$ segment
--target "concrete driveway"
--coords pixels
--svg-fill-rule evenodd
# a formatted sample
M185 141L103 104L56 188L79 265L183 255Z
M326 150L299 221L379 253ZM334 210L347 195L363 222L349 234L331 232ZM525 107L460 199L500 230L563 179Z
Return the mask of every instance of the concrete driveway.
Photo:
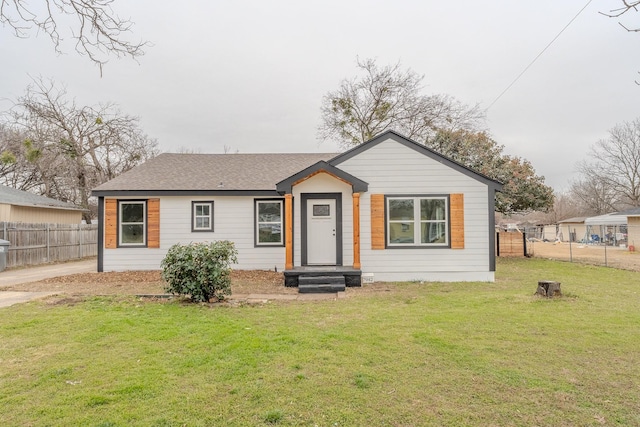
M28 283L61 276L79 273L91 272L95 272L97 267L96 261L94 258L85 260L25 268L20 269L6 270L0 273L0 308L10 306L19 303L25 302L55 294L57 292L24 292L4 291L4 288L14 285Z

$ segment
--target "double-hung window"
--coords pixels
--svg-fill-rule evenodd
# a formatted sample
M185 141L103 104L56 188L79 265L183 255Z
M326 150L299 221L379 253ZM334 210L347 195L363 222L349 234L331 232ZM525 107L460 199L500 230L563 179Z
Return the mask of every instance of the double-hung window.
M119 246L142 246L146 245L146 201L130 201L124 200L119 202Z
M435 246L449 246L448 201L448 196L389 196L387 200L387 243L388 247Z
M205 201L203 202L199 201L195 202L195 200L192 204L192 231L213 231L213 223L214 201Z
M283 200L256 200L255 205L256 246L280 246L284 245L283 224Z

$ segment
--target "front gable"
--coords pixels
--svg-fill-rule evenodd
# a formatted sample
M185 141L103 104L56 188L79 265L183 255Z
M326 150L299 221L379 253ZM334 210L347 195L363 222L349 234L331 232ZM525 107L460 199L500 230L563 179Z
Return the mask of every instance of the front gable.
M320 173L325 173L330 175L339 180L351 185L353 192L366 192L368 188L368 184L356 177L324 161L320 161L283 180L276 184L276 190L282 194L287 193L287 194L291 193L294 186Z
M370 150L382 143L392 141L410 149L417 153L446 166L462 174L480 182L492 188L496 191L500 191L502 187L502 183L494 180L444 156L429 148L401 135L395 131L389 130L329 160L328 163L332 165L337 166L357 157Z

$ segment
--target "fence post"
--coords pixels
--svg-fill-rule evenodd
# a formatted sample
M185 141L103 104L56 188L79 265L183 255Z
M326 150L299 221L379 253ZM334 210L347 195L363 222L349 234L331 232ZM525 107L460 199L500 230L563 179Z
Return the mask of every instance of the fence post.
M569 241L570 257L570 262L572 262L572 242L571 233L569 230Z
M78 240L79 242L79 258L82 259L82 224L78 224L78 232L79 236Z
M46 226L46 248L47 258L47 262L51 262L50 255L50 232L51 232L49 223L47 223Z

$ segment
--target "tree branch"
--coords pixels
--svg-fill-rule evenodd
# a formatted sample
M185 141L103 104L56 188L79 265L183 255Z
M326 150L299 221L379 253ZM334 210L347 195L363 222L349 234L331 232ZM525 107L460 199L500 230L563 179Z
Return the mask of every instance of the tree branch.
M5 24L13 30L15 37L26 38L35 30L44 32L50 39L56 52L62 53L61 43L65 40L58 30L59 23L66 16L76 17L77 29L70 29L70 36L75 42L75 48L78 53L85 55L101 69L108 61L109 56L122 57L130 57L135 60L144 54L144 48L150 44L145 41L131 41L126 36L132 32L133 22L129 19L122 18L116 14L112 7L114 0L46 0L42 11L22 0L0 0L0 23Z

